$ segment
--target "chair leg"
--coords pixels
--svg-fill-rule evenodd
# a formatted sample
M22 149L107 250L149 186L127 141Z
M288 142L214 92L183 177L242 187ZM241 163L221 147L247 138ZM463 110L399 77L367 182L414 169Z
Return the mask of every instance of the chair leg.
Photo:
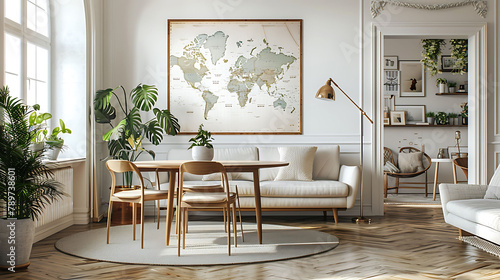
M244 242L244 235L242 222L241 209L241 205L240 203L238 190L237 186L235 186L237 202L238 204L238 210L240 223L242 239L242 242Z
M145 225L144 216L144 203L141 203L141 249L143 249L144 241L144 223Z
M189 210L187 207L185 210L185 218L184 216L185 224L186 224L185 227L185 233L188 233L188 229L189 215Z
M110 200L108 210L107 227L107 244L109 244L110 228L111 218L112 206L113 202L111 201Z
M160 200L155 201L157 202L157 230L159 229L160 221Z
M181 209L181 208L178 203L176 211L176 229L178 237L178 256L180 256L181 242L181 215L179 214Z
M231 230L228 230L227 229L228 239L227 238L228 246L228 254L230 257L231 253ZM228 218L227 219L227 223L231 222L230 221L229 217L230 213L229 214L230 206L228 203L227 206L224 208L226 209ZM228 224L227 227L229 229L230 227Z
M226 234L227 232L227 228L226 223L227 225L226 221L227 223L227 215L226 208L223 208L223 213L224 223L224 227Z
M338 210L335 208L333 208L333 213L335 225L339 224L338 223Z
M388 182L387 174L384 174L384 198L387 198Z
M188 223L187 216L187 208L184 208L183 211L184 212L180 215L183 215L182 221L183 227L182 231L183 241L183 249L185 249L185 240L187 232Z
M427 178L427 171L425 171L425 197L429 196L428 195L427 186L428 179Z
M234 238L234 242L236 248L237 246L237 228L236 211L236 202L233 203L232 211L232 215Z
M396 178L396 194L400 193L399 192L399 178Z
M137 219L136 207L135 203L132 203L132 208L133 208L132 210L133 214L132 212L133 220L133 240L136 240L136 217Z

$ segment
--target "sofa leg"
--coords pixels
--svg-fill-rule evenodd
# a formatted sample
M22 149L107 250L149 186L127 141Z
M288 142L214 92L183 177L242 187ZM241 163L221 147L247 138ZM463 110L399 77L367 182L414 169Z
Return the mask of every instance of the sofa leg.
M339 224L338 223L338 210L335 208L333 208L333 213L335 225Z
M457 229L459 230L459 235L460 237L467 236L472 236L474 235L470 233L461 229Z
M325 221L327 217L327 211L323 211L323 214Z

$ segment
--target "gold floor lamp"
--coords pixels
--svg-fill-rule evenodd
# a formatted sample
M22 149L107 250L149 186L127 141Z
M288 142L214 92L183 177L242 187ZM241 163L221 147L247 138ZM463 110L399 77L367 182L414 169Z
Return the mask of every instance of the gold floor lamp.
M333 88L330 83L332 83L344 94L361 113L360 120L360 216L352 219L353 222L360 223L370 223L372 220L363 216L363 117L366 117L372 125L373 123L372 119L370 119L363 109L356 104L331 78L326 82L326 84L319 89L315 97L322 100L335 101L335 93Z

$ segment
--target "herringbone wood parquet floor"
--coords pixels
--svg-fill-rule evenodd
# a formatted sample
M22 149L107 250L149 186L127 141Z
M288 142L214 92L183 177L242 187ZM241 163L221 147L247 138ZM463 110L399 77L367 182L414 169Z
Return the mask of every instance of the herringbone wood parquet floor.
M29 270L14 273L0 272L0 279L184 279L315 279L319 280L332 279L500 279L500 262L498 258L457 240L458 231L443 222L441 208L394 206L387 206L385 217L375 217L372 224L354 225L348 217L341 217L339 225L334 225L330 216L327 222L319 212L317 216L301 217L265 217L263 222L311 228L335 234L340 240L340 245L334 250L314 256L290 260L256 264L219 266L180 267L129 265L93 261L67 255L56 250L53 245L58 239L76 232L105 226L104 223L81 226L73 226L34 245ZM196 220L195 215L191 219Z

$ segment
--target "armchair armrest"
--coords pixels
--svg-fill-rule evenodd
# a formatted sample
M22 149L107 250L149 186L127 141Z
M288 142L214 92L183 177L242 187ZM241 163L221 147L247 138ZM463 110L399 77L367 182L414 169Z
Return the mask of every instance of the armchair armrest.
M441 202L444 215L447 216L448 212L446 208L446 204L450 201L456 200L475 199L482 199L484 196L488 187L487 185L462 184L445 184L443 183L439 185Z
M348 209L353 207L355 202L360 182L360 170L358 166L350 166L342 165L340 169L339 177L339 181L344 183L349 186L349 193L347 199L347 204L346 208Z

